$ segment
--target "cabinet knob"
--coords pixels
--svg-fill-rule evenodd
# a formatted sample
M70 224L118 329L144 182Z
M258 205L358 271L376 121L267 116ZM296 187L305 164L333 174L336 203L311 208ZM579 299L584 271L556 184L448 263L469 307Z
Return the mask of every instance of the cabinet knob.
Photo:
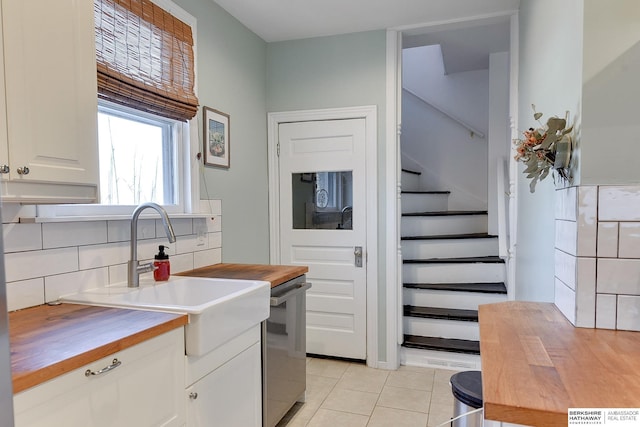
M10 172L10 169L8 165L4 164L5 165L0 165L0 174L6 174Z
M192 392L189 394L189 398L192 400L196 400L198 397L198 393L196 392Z
M30 171L28 167L26 166L22 166L24 167L20 167L17 169L17 173L20 175L25 175L29 174Z

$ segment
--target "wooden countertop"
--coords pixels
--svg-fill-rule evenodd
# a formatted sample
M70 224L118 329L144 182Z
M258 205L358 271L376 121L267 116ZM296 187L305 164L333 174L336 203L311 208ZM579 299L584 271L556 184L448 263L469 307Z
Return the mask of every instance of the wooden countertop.
M617 331L600 329L575 328L552 303L514 302L480 305L479 311L480 343L482 371L484 414L486 419L536 426L566 426L568 408L640 408L640 332Z
M53 306L43 305L9 313L9 329L13 386L13 392L17 393L109 355L186 324L189 317L185 315L147 311L67 304Z
M273 265L221 263L180 273L179 275L200 277L257 280L267 281L271 283L272 288L292 279L300 276L308 272L308 267L303 266Z

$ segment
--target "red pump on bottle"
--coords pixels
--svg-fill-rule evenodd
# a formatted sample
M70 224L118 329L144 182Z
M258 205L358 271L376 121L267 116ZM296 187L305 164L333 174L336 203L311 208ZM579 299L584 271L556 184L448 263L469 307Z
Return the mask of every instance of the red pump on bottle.
M163 251L169 247L163 245L159 245L159 253L155 255L154 268L153 275L155 281L168 281L170 274L170 267L169 256Z

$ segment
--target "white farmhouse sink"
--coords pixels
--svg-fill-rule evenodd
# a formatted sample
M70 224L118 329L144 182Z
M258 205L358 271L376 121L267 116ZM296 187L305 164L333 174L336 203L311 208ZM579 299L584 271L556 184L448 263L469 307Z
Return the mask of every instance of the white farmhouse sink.
M262 281L185 277L172 277L168 282L141 281L139 288L128 288L125 283L85 291L60 298L65 302L114 307L144 309L189 314L189 322L185 328L186 354L192 356L200 356L205 354L269 317L270 283Z

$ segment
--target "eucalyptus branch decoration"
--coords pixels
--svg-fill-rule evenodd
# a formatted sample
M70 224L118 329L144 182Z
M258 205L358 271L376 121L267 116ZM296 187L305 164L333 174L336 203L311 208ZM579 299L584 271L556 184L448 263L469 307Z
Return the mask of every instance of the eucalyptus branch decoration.
M534 193L537 182L545 179L553 168L562 180L569 180L569 163L572 147L571 134L573 126L567 127L568 110L565 118L551 117L544 126L540 121L543 114L536 111L535 105L531 104L534 112L533 118L541 125L537 128L531 128L523 132L524 139L514 139L516 154L514 159L525 164L526 168L523 173L530 179L530 192Z

